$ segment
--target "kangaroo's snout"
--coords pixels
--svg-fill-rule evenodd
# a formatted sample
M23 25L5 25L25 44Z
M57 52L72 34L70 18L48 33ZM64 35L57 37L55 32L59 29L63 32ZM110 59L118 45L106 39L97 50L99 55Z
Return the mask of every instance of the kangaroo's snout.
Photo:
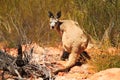
M51 26L51 29L54 29L54 26Z

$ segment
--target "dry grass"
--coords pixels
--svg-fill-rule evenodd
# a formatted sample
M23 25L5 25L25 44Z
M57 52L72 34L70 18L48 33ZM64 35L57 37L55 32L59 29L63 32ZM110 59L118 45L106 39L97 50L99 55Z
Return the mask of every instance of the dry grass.
M119 16L120 10L120 1L118 0L107 0L103 1L99 0L96 1L92 0L71 0L67 1L63 0L56 1L56 0L31 0L0 0L0 41L7 41L9 47L13 47L20 41L26 42L27 41L34 41L42 45L45 44L54 45L56 41L57 42L60 42L60 37L59 39L57 33L50 31L49 26L48 12L49 10L55 13L60 10L62 11L62 15L61 19L71 19L77 21L83 29L87 32L95 39L99 41L101 41L102 38L106 29L111 25L109 24L114 24L114 26L112 30L112 33L110 33L110 44L111 42L113 46L118 46L118 45L120 42L120 27L119 29L120 23L120 14Z
M95 50L94 49L92 54L91 52L91 61L90 59L89 64L93 65L95 68L94 69L96 72L110 68L120 68L120 49L116 49L115 47L116 50L113 49L115 48L109 48L105 50L99 49Z

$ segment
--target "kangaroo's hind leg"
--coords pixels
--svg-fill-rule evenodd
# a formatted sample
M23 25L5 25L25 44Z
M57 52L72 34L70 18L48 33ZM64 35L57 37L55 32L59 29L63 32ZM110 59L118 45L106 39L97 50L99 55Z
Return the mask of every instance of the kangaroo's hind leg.
M77 49L74 48L73 49L69 55L69 57L67 63L66 63L64 68L59 69L54 72L54 74L58 74L58 72L62 72L70 70L70 68L74 66L76 63L79 57L79 49L75 48ZM82 51L81 50L81 52L82 52Z

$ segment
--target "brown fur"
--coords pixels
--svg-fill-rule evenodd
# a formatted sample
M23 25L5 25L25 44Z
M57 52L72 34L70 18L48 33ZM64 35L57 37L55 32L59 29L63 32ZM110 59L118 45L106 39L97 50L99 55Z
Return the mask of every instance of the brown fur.
M59 20L59 22L63 23L59 26L56 26L56 30L62 35L62 42L64 51L68 52L69 53L70 53L67 63L66 63L64 68L59 69L54 72L54 74L57 74L59 72L64 71L68 69L69 69L74 66L79 57L79 56L87 47L89 40L89 39L83 31L79 26L80 25L76 22L71 20Z

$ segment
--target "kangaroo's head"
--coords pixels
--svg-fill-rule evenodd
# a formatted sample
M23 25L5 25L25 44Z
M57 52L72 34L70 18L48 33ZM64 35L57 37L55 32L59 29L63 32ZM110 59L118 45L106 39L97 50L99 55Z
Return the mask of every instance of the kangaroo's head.
M61 16L61 11L59 11L56 15L55 17L52 12L51 13L49 10L48 15L50 19L50 29L52 29L57 28L60 22L59 23L59 19Z

